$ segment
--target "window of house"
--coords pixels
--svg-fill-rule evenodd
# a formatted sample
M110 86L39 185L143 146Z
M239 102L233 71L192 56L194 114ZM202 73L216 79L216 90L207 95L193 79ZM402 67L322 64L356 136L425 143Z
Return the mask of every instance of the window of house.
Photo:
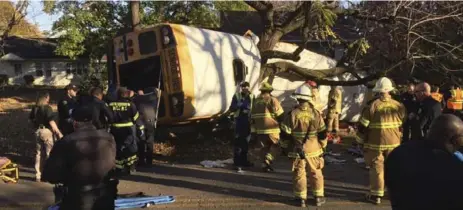
M89 68L88 64L84 64L83 67L83 72L84 74L88 74L89 72Z
M41 77L44 75L42 65L42 63L38 62L37 62L33 65L35 65L36 76Z
M77 63L76 68L77 70L76 71L78 75L82 75L83 73L83 64L81 63Z
M69 75L73 73L72 70L72 64L71 63L67 63L66 66L66 74Z
M18 76L22 74L22 65L20 64L14 64L14 67L15 75Z
M235 83L236 85L244 81L246 73L246 67L244 63L241 59L234 59L233 61L233 65L234 75Z
M47 77L51 77L52 75L52 70L51 63L49 62L45 62L47 63L44 63L45 76Z

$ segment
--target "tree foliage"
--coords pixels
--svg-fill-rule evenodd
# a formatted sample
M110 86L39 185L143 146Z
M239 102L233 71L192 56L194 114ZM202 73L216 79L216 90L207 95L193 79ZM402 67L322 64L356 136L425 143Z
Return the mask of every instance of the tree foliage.
M66 32L59 39L59 43L57 53L61 55L69 56L73 58L88 53L95 59L101 58L106 52L108 41L119 32L130 28L130 21L129 10L127 2L111 1L44 1L44 11L50 14L61 12L63 15L53 24L53 31L58 32ZM184 2L178 1L142 1L140 9L142 26L152 25L166 22L183 24L209 28L217 27L219 21L218 10L240 10L251 9L243 2L222 2L208 1L204 2L188 1Z

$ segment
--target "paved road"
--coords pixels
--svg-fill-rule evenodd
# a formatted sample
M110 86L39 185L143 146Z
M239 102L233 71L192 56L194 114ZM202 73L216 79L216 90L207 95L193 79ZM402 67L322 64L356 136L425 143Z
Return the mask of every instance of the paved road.
M292 197L290 163L288 159L282 157L277 160L275 173L262 173L256 168L241 174L229 169L205 168L197 164L180 164L158 163L150 169L141 169L133 175L121 181L118 189L120 193L126 193L142 191L151 195L175 195L177 202L170 204L157 206L152 208L200 209L293 209L289 201ZM363 202L363 197L367 187L368 172L352 161L352 157L344 154L343 158L349 159L346 164L329 164L324 168L325 180L325 192L328 200L326 205L321 209L390 209L389 201L384 201L382 205L377 206ZM23 178L19 184L0 184L0 209L39 209L43 206L53 202L52 186L45 183L36 183L32 181L33 174L31 169L23 168L20 173ZM317 209L311 203L308 209Z

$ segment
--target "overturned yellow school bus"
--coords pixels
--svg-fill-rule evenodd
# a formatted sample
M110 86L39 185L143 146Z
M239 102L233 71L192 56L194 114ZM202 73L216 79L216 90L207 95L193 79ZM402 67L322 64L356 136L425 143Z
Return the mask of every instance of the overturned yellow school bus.
M158 124L175 124L210 118L226 112L239 83L243 81L249 81L257 90L260 71L260 57L258 49L250 39L241 36L204 29L174 24L164 24L131 32L114 38L113 43L115 55L115 71L109 80L120 86L125 86L133 90L141 90L151 87L159 87L162 91L158 114Z
M158 125L171 125L211 119L224 113L228 110L239 83L243 81L249 81L253 94L258 94L259 83L266 79L261 76L261 59L255 36L246 37L227 33L175 24L163 24L126 33L113 39L114 57L115 65L110 69L109 82L119 86L125 86L133 90L141 90L153 87L159 88L162 92L158 109ZM357 121L363 102L363 96L366 88L361 86L343 87L343 112L340 117L350 121ZM295 102L289 97L293 91L306 81L288 79L281 75L277 75L273 81L274 89L273 95L282 101L283 108L292 108ZM336 60L305 50L301 53L301 60L297 62L288 61L305 68L322 70L331 68L336 65ZM275 50L292 52L298 47L287 43L278 43ZM325 107L327 102L326 97L331 87L321 87L320 90L321 100ZM333 80L348 80L353 78L342 76ZM280 61L277 59L269 59L268 63Z

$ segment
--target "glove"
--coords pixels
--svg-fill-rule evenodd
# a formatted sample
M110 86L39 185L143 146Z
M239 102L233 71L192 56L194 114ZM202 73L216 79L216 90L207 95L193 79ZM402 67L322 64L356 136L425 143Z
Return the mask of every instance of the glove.
M297 154L298 154L301 159L305 159L305 154L302 148L302 145L299 145L295 147L295 150Z

